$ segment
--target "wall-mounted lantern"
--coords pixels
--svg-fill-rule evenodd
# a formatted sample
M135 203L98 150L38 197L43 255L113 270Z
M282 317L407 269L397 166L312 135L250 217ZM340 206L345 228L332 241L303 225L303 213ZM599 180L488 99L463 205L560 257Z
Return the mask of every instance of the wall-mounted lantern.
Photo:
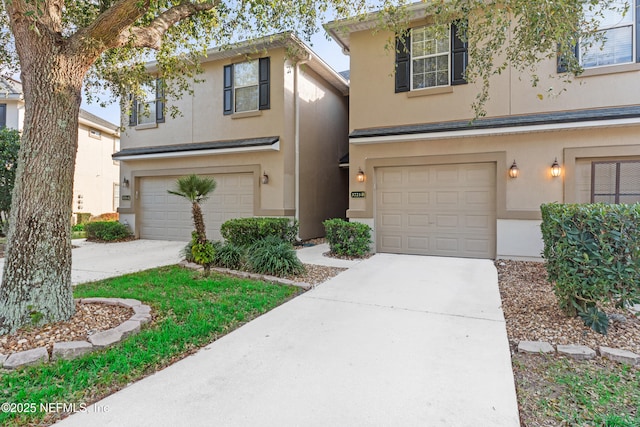
M551 173L552 177L559 177L561 174L561 167L557 160L557 158L555 158L555 159L551 166Z
M125 188L129 188L130 182L126 177L123 180L123 185Z
M261 183L264 184L268 184L269 182L269 177L265 170L264 172L263 170L263 175L261 177Z
M515 160L514 159L513 163L509 169L509 176L512 178L517 178L519 175L519 169L517 165Z
M361 168L359 168L356 177L357 182L362 183L366 181L366 176L364 172L363 172Z

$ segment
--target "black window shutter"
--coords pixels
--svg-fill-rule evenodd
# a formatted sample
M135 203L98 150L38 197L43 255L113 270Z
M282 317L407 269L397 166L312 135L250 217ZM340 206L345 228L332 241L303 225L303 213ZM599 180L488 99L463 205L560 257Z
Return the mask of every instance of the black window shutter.
M451 85L455 85L466 84L465 73L468 62L468 46L467 42L462 40L458 33L458 25L452 22L451 29Z
M137 102L131 93L129 96L130 101L131 101L130 105L129 120L129 126L136 126L137 124Z
M164 106L165 108L164 93L164 83L162 79L156 79L156 123L164 123L165 121Z
M6 109L7 105L5 104L0 104L0 129L6 127Z
M410 68L411 54L410 50L411 42L411 37L410 30L404 31L406 32L401 33L396 36L395 79L395 93L405 92L410 91Z
M259 110L263 110L270 109L270 57L264 58L259 58Z
M225 65L223 73L223 113L226 115L233 114L234 110L233 105L233 65Z
M557 73L564 73L568 71L567 60L564 56L560 55L558 55L557 62ZM575 44L573 48L573 55L578 59L579 44Z

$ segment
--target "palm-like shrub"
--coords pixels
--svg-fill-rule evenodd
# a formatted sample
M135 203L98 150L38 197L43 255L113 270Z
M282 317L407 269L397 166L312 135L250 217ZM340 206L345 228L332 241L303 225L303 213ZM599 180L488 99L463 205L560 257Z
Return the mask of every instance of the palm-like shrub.
M174 190L168 190L169 193L186 199L192 203L192 215L198 243L203 245L206 244L206 231L200 203L208 199L209 195L216 189L216 183L213 178L201 177L195 174L193 174L177 179Z

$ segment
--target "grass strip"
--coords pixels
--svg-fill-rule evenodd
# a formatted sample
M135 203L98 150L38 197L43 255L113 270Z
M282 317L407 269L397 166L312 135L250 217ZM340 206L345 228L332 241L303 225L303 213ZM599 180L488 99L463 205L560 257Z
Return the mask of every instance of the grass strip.
M96 297L136 298L153 307L154 320L139 333L108 349L94 352L76 360L64 361L0 373L0 402L20 404L24 408L37 410L12 412L0 411L0 425L47 425L62 417L62 412L42 412L40 404L61 403L87 405L127 385L170 364L238 327L249 320L274 308L297 294L300 290L296 288L243 279L232 278L215 274L204 280L200 273L174 266L170 266L77 286L74 291L75 298Z

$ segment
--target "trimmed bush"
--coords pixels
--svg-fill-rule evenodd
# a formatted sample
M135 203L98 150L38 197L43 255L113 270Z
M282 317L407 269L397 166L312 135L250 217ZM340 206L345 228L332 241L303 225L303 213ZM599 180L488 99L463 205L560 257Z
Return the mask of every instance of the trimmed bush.
M279 218L269 217L260 218L258 217L252 217L248 218L238 218L229 220L222 224L221 229L221 233L226 241L238 246L249 246L261 239L270 236L274 236L291 243L295 240L298 233L298 223L287 218L277 217Z
M329 244L332 253L339 256L362 257L369 253L371 241L371 230L369 226L365 224L356 222L348 222L338 218L326 220L323 223L326 233L326 239Z
M78 232L85 231L85 224L80 223L82 224L77 224L72 226L72 231L74 232Z
M304 272L304 267L298 258L291 244L282 240L275 236L269 236L256 242L248 248L247 263L250 271L262 274L267 274L281 277L296 274L300 274Z
M590 322L603 323L602 316L598 316L596 308L603 303L614 302L618 307L640 300L640 204L628 205L584 204L565 205L553 203L541 206L543 221L541 227L544 243L544 256L550 282L555 282L554 288L561 308L568 315L580 314L583 319L590 318Z
M131 236L130 230L124 225L116 221L98 221L85 224L85 228L87 239L91 240L106 241L115 241L127 238Z
M215 254L213 264L219 267L227 268L237 270L241 269L245 255L245 249L231 243L227 243L218 247Z

